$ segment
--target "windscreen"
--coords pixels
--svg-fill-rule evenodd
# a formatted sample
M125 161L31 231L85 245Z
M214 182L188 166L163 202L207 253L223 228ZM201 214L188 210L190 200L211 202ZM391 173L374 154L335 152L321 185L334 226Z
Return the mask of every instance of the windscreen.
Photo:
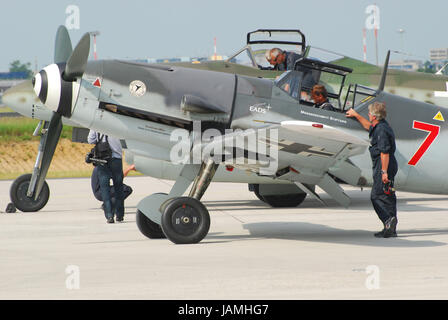
M244 49L238 53L232 56L228 61L232 63L240 64L240 65L256 67L253 60L251 56L251 53L249 48L246 48Z
M344 55L327 50L315 47L309 46L308 49L307 54L307 58L317 60L323 62L329 63L338 64L337 62L342 61L347 57Z
M265 68L271 66L266 59L266 52L273 48L278 48L284 51L290 51L302 55L305 49L305 37L299 30L258 30L248 34L248 41L246 47L240 50L230 57L228 61L230 62L248 66L258 67L260 66Z

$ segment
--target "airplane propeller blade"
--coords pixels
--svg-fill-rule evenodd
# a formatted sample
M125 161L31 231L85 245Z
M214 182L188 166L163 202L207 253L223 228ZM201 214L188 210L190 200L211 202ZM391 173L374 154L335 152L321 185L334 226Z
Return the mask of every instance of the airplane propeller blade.
M63 79L66 81L75 81L77 78L82 76L85 70L90 50L90 33L85 33L75 48L67 61L67 66L66 64L65 70L63 74Z
M389 63L390 55L390 50L389 50L386 57L385 64L384 66L382 75L380 84L378 90L378 92L380 92L384 90L386 81L387 72Z
M47 107L54 111L50 122L45 124L46 129L42 135L35 167L30 182L27 193L28 197L33 197L37 200L41 192L62 131L62 116L69 117L72 109L72 97L74 85L73 83L77 78L82 76L86 67L90 49L90 37L89 33L85 33L73 51L67 28L60 26L57 32L55 41L54 60L55 63L45 68L33 78L33 87L36 94Z
M43 150L42 160L37 175L36 190L35 188L34 197L36 201L41 191L44 184L47 173L51 162L62 131L62 121L61 117L58 113L54 112L53 113L46 135L44 143Z
M66 63L72 54L73 50L71 40L68 31L66 27L61 25L58 29L56 36L55 42L54 55L54 63L58 64L59 63Z

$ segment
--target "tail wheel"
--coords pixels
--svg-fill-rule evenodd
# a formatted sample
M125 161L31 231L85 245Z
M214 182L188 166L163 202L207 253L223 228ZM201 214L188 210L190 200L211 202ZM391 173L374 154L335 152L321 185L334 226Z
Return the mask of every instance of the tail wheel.
M47 182L44 183L42 190L36 201L33 196L32 198L27 196L27 192L31 179L32 174L26 174L19 177L15 180L11 186L10 191L10 197L12 202L16 208L24 212L36 212L42 209L47 203L49 199L50 193L49 188Z
M197 199L189 197L178 197L164 203L161 223L162 229L168 239L177 244L192 244L200 242L208 233L210 226L210 216L205 206Z

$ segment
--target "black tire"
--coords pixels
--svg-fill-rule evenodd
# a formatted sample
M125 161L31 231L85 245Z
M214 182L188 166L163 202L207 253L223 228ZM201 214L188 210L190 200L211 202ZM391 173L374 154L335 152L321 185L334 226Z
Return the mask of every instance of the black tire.
M168 239L177 244L192 244L200 242L208 233L210 226L210 216L207 209L199 200L189 197L179 197L171 200L164 206L164 210L162 214L162 229Z
M177 198L176 196L175 198L171 198L162 203L159 210L163 213L165 210L168 204Z
M16 208L23 212L36 212L42 209L47 203L50 197L50 193L48 185L46 181L45 181L41 192L37 200L34 200L34 198L29 198L27 195L28 186L29 186L32 174L24 174L16 179L11 186L10 191L10 198L12 202Z
M306 193L300 193L302 194L298 194L276 195L267 195L263 196L264 202L270 205L270 206L278 208L283 207L296 207L302 203L305 199L307 195Z
M307 195L306 193L296 193L280 195L261 195L259 189L259 184L254 184L249 187L250 190L252 190L258 199L268 204L272 207L278 208L283 207L296 207L302 203L305 199Z
M151 220L144 214L139 210L137 210L136 217L136 221L138 228L142 234L151 239L162 239L166 238L165 235L162 230L161 226Z

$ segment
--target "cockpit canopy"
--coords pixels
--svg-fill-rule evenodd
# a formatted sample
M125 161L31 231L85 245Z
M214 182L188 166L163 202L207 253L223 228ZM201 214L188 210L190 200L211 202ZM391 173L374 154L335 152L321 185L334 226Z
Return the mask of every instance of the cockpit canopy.
M303 56L306 49L306 42L305 35L300 30L280 29L282 30L263 29L259 29L248 33L246 46L238 51L227 60L229 62L257 68L262 67L268 67L270 66L265 57L266 51L267 51L275 47L279 48L283 50L291 51Z
M342 112L348 109L368 100L372 97L376 95L376 90L359 85L352 85L344 87L346 75L352 72L352 69L312 59L302 58L296 62L294 70L287 71L275 80L275 85L280 88L303 105L314 106L314 102L311 98L311 93L313 86L317 84L324 85L328 94L327 99L337 111Z
M314 103L311 99L311 92L314 85L319 84L324 85L327 90L329 102L337 109L342 110L341 96L347 74L352 72L352 69L312 59L302 58L296 62L294 70L288 71L282 74L275 82L277 86L299 101L303 104L312 106Z
M351 107L356 107L361 103L369 100L377 94L375 90L359 85L344 86L346 75L352 72L351 68L339 65L347 57L327 50L306 45L305 35L299 30L261 29L248 33L246 46L241 49L229 58L227 62L265 70L271 66L265 56L266 52L275 47L298 54L302 57L296 63L294 70L284 72L279 76L279 71L272 71L272 78L277 77L274 84L304 105L315 106L311 98L311 91L314 85L319 84L324 85L328 93L328 100L337 111L343 112Z

